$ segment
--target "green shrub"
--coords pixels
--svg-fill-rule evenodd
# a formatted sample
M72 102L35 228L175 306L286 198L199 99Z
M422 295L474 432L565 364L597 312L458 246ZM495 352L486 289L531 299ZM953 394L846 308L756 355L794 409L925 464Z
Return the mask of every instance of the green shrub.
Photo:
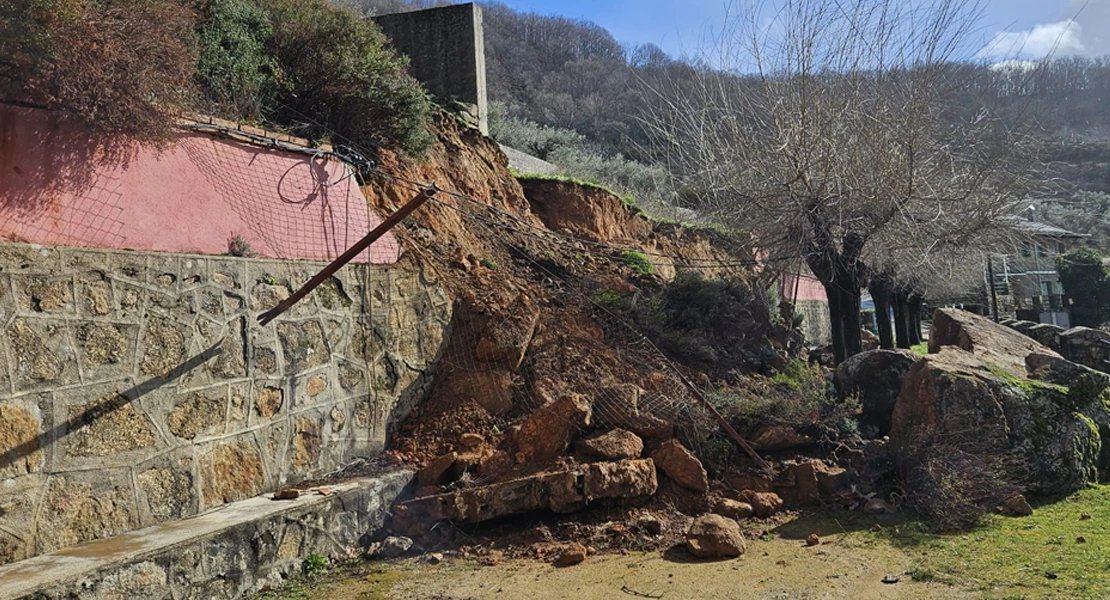
M248 242L239 234L233 234L228 243L228 255L238 257L252 257L256 256L249 242Z
M673 216L673 194L668 191L669 176L662 167L637 162L621 155L607 153L577 131L544 125L509 114L505 106L494 103L490 111L490 136L501 143L558 165L567 178L606 188L618 196L628 205L634 205L655 216Z
M744 281L735 278L706 279L696 272L679 272L675 279L665 285L657 292L637 303L633 316L643 331L672 359L708 374L715 379L732 379L735 373L769 372L778 355L768 340L776 333L764 296L754 292Z
M784 385L795 390L799 390L813 379L813 372L804 361L794 359L787 362L782 370L772 376L772 382L780 385Z
M305 557L302 564L302 570L305 575L310 578L316 577L324 574L328 571L329 562L326 557L315 552L312 552Z
M0 95L6 99L36 103L73 119L98 132L127 135L142 140L163 140L171 134L175 116L191 107L196 56L194 35L195 15L184 0L27 0L0 3Z
M1064 290L1073 303L1071 310L1073 324L1079 326L1098 327L1110 320L1110 271L1103 263L1103 255L1093 248L1080 247L1058 256L1056 260L1056 265Z
M591 295L591 301L597 305L607 310L617 312L626 312L630 310L632 305L629 295L615 290L604 288L594 291Z
M628 267L633 271L639 274L649 276L654 273L654 265L643 253L635 251L624 251L621 255L621 259L624 265Z
M420 84L406 73L407 60L395 55L379 28L349 6L336 6L325 0L271 0L266 3L273 29L268 49L282 69L277 94L278 106L273 115L277 121L312 139L325 135L331 130L361 146L372 147L384 142L393 144L410 153L421 154L431 145L431 136L426 126L431 112L430 100Z
M818 368L812 367L803 361L793 360L787 363L783 370L769 377L757 375L743 378L729 386L721 386L709 395L714 405L726 418L736 421L738 427L742 428L767 422L787 424L800 427L807 427L822 422L828 424L828 429L847 434L856 432L859 425L853 421L859 404L847 403L841 404L834 401Z
M275 58L267 52L267 46L272 42L273 30L267 11L254 0L208 0L197 7L202 18L196 30L200 51L197 67L197 77L205 97L208 111L232 118L252 121L261 119L273 109L280 75L280 67Z

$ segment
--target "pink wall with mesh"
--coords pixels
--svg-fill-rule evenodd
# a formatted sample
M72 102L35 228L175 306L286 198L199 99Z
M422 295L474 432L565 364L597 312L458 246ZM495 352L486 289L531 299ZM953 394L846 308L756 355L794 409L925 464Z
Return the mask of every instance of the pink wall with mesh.
M210 254L227 254L231 237L241 236L257 256L297 260L328 260L336 257L380 222L343 164L290 152L278 151L198 133L181 133L161 149L114 142L72 126L43 110L0 105L0 238L38 244ZM355 262L392 263L400 257L400 247L395 237L388 234L359 256Z

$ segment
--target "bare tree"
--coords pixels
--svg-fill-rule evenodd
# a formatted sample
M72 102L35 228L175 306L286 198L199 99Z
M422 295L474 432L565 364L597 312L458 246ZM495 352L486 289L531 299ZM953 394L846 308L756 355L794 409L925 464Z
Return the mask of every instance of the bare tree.
M956 100L982 69L963 63L979 12L978 4L954 0L780 0L774 13L768 5L729 18L698 79L652 90L663 99L647 118L659 150L678 179L682 197L696 197L702 208L733 227L747 229L770 261L801 257L827 291L837 362L860 351L860 300L865 264L874 272L892 272L905 279L907 269L935 269L934 263L987 243L1009 227L1014 208L1031 179L1028 139L985 107L960 105Z

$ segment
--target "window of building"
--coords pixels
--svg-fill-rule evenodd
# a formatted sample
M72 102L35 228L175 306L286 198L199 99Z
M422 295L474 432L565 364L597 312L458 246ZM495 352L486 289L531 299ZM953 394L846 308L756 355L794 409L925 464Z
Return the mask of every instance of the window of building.
M1048 253L1046 247L1043 245L1038 243L1036 246L1036 250L1038 258L1048 258Z
M1040 281L1040 291L1042 296L1048 296L1052 294L1051 289L1052 282L1046 281Z
M1024 257L1031 257L1031 251L1029 242L1022 242L1021 247L1021 255Z
M1062 254L1066 253L1067 250L1065 245L1064 242L1057 242L1057 253Z

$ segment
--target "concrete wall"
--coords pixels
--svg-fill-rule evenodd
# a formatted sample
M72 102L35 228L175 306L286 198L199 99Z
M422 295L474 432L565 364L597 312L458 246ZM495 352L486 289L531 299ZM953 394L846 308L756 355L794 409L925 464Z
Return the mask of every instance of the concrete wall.
M321 260L335 258L380 222L341 162L314 160L307 155L274 150L199 133L180 133L161 148L141 146L77 128L47 111L0 104L0 239L50 245L216 254L226 254L231 237L240 235L257 255L271 258ZM389 263L397 260L401 249L393 236L389 234L357 258L357 262Z
M831 324L827 300L814 300L798 299L796 306L796 311L803 316L802 328L807 344L813 347L821 347L831 343Z
M803 274L783 274L783 284L784 296L795 301L796 311L803 316L802 328L807 344L814 347L824 346L831 343L831 324L828 308L827 295L823 286L819 281L811 276Z
M374 18L399 52L409 57L411 73L441 102L458 101L476 108L480 132L488 135L488 118L484 40L481 9L472 3L380 16Z
M275 323L259 328L254 316L272 307L323 265L319 263L0 244L0 564L188 515L332 471L354 457L372 455L382 450L389 422L424 393L450 317L451 304L432 274L407 255L391 266L349 266Z
M499 144L500 148L508 159L510 168L520 173L556 174L560 172L560 168L556 165L505 145Z

